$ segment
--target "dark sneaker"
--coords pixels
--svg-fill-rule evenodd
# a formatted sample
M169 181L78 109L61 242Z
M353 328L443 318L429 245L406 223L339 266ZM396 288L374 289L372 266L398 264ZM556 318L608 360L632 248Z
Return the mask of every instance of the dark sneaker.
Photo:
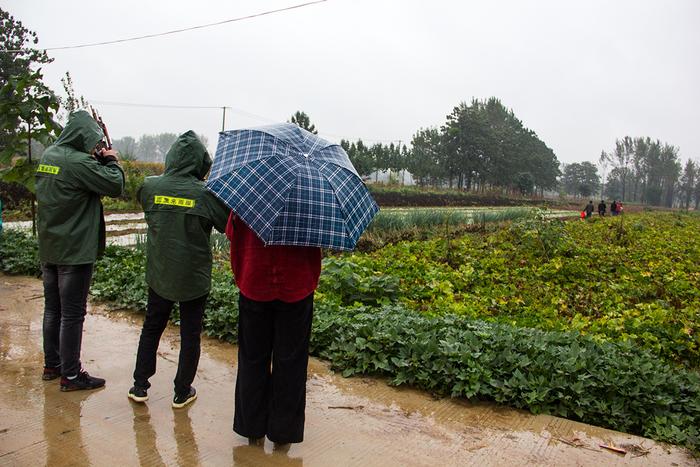
M276 441L273 445L273 450L282 453L286 453L290 450L291 446L291 443L276 443Z
M129 399L133 400L133 401L141 403L147 401L148 399L147 389L140 387L134 386L129 390L128 395Z
M90 376L86 371L81 371L76 378L71 380L66 377L61 377L60 384L60 390L64 392L79 390L90 390L99 388L105 385L105 379Z
M181 408L193 402L197 397L195 388L191 386L188 394L184 395L178 395L176 394L173 400L172 405L173 408Z
M265 436L261 436L263 437L248 437L248 444L252 446L264 446Z
M61 375L61 371L60 367L54 367L56 368L48 367L44 367L44 368L42 376L42 380L47 381L53 380L60 377Z

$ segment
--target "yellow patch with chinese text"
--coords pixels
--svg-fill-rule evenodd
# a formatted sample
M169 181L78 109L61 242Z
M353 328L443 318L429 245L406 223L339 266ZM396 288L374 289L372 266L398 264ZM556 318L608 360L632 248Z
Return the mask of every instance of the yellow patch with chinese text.
M55 175L57 175L60 171L60 167L56 166L41 164L37 167L37 172L50 174Z
M156 204L176 206L190 208L194 207L195 204L195 200L191 199L173 197L169 196L157 195L156 194L154 203Z

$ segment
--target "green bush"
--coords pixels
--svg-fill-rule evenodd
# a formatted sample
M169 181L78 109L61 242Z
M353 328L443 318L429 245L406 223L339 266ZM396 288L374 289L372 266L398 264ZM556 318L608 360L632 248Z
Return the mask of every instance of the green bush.
M148 296L148 286L145 279L146 252L139 249L132 249L116 246L111 246L106 249L104 257L97 261L90 292L94 299L109 303L116 308L145 312ZM206 334L229 342L236 342L237 336L238 306L238 290L233 284L230 269L218 263L212 271L212 286L208 300L204 320L204 330ZM172 320L177 323L179 319L178 309L173 312Z
M205 333L209 336L233 343L237 342L238 306L238 290L234 284L231 273L230 268L217 263L212 272L212 286L208 300L207 307L204 319L204 327Z
M108 301L117 308L145 311L148 297L148 287L145 280L145 253L141 251L117 246L108 246L103 257L96 262L90 293L93 297L101 301Z
M351 305L355 303L370 305L375 305L379 303L389 303L397 298L399 279L387 274L375 273L366 268L340 258L326 258L323 262L322 274L319 283L319 292L339 299L339 305Z
M0 235L0 271L6 274L40 276L40 265L38 253L38 246L36 238L23 232L16 230L3 229Z
M429 317L411 312L399 306L386 306L380 309L360 308L350 311L317 304L311 344L313 353L331 361L333 367L347 376L358 374L376 374L390 376L392 385L410 384L440 395L492 400L539 413L547 413L700 449L700 378L696 372L676 368L628 343L609 343L599 342L575 332L550 332L472 320L452 315Z

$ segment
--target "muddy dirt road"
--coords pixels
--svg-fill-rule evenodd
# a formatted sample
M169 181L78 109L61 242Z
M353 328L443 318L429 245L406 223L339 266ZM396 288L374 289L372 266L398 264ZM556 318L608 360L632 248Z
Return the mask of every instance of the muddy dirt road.
M107 379L107 386L99 391L60 393L58 381L42 382L41 375L43 360L41 347L42 285L37 279L0 276L0 466L131 465L341 466L590 465L698 465L684 450L645 439L548 416L538 416L489 404L473 404L448 399L436 400L422 392L388 387L382 380L362 378L345 379L330 372L326 363L314 359L310 361L305 442L293 445L287 453L274 451L268 440L264 447L247 446L248 441L232 432L233 397L237 348L204 338L200 369L194 383L200 398L187 409L173 410L170 405L178 350L177 328L169 327L160 345L158 367L147 405L134 404L127 399L142 316L126 312L105 312L100 306L92 306L87 316L83 344L83 364L89 372ZM626 456L598 448L602 442L628 448Z

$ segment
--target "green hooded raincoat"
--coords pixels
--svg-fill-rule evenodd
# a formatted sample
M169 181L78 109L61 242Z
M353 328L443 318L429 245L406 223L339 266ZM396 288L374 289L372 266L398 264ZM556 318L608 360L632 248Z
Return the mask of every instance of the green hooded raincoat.
M78 111L71 114L65 127L56 142L45 150L36 173L36 194L38 202L38 221L39 253L41 262L62 265L73 265L93 263L104 249L105 236L104 221L100 196L104 195L114 197L121 195L124 187L124 174L118 163L112 162L102 165L90 155L96 145L103 137L103 132L94 119L86 111Z
M212 261L210 237L213 226L220 232L225 231L230 209L206 189L203 180L212 165L211 157L193 131L188 131L179 137L166 155L164 175L146 178L140 190L139 198L144 210L148 228L146 282L159 296L172 301L189 301L207 294L210 289Z

